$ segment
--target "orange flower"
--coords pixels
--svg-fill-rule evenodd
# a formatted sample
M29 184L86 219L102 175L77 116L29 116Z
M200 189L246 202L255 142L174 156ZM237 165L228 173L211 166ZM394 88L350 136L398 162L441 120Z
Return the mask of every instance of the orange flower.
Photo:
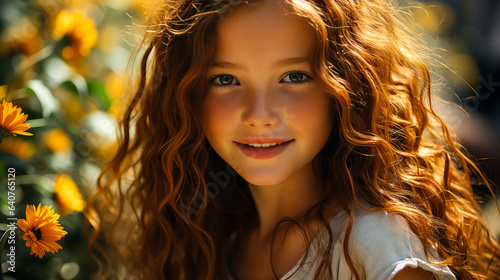
M4 140L0 146L0 151L4 151L8 153L12 154L23 160L27 160L29 159L35 154L36 150L36 146L30 141L25 141L19 138L9 138L5 140Z
M26 240L26 246L31 248L30 256L34 254L40 258L44 257L46 252L56 253L59 249L63 248L55 242L59 240L67 233L60 224L58 220L60 216L59 214L55 214L51 204L51 206L44 206L42 207L40 202L37 209L34 205L26 205L26 219L18 219L17 222L19 227L24 234L22 239Z
M71 177L65 174L59 174L54 177L54 191L56 195L58 204L58 209L60 213L64 216L74 211L82 211L85 206L85 202L82 197L75 182L71 178Z
M53 153L66 152L70 152L73 146L72 140L68 137L66 132L60 128L56 128L43 133L42 137L42 141Z
M0 53L4 53L13 51L16 53L20 53L25 55L28 57L32 55L41 50L44 46L44 41L40 35L40 31L39 29L31 17L26 16L26 17L20 19L13 25L6 30L2 39L0 39L3 45L0 49Z
M62 10L56 17L54 27L53 34L56 39L60 39L67 34L71 39L71 46L66 47L63 51L63 55L66 59L70 59L76 56L88 56L92 47L96 45L98 34L94 22L83 13L83 11L74 11Z
M4 99L0 107L0 142L3 137L9 137L13 135L16 136L16 134L31 136L32 134L24 131L30 128L30 124L25 122L28 116L21 112L21 108L17 108L17 106L13 106L12 102L6 102Z

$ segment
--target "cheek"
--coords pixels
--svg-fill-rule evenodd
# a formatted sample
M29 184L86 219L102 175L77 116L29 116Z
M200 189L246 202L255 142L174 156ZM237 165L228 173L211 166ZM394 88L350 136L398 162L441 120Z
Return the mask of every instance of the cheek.
M330 98L325 94L321 92L318 93L310 94L308 98L301 99L287 106L285 113L290 124L294 124L298 128L305 133L310 134L308 133L321 134L324 130L328 135L333 125L332 112L331 113Z
M207 137L210 142L216 141L221 138L225 138L228 133L229 129L233 126L232 122L236 119L235 112L231 110L232 106L229 106L223 102L214 98L206 97L202 109L203 128Z

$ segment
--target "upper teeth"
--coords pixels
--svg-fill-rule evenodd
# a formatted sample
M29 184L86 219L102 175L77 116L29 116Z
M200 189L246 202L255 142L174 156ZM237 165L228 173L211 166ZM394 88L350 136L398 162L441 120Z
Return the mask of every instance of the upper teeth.
M246 144L249 146L260 148L265 148L275 146L280 144L282 143L270 143L260 144L254 143L256 144Z

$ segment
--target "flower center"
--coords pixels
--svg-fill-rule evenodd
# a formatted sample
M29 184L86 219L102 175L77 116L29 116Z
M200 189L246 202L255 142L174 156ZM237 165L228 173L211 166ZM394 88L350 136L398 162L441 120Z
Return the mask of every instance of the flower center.
M35 230L33 227L31 231L34 233L34 234L38 241L39 240L42 238L42 233L40 229Z

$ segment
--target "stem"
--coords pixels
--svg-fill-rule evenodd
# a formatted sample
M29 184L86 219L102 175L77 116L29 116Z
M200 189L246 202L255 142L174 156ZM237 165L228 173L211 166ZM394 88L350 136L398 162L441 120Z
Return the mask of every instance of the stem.
M33 119L26 121L30 123L30 128L40 127L45 126L48 124L47 119L43 118L38 118L40 119Z
M6 242L7 238L6 235L7 237L7 233L12 229L8 228L4 233L0 239L1 240L0 243L0 250L3 250L3 248Z
M8 130L6 128L2 127L0 129L0 143L1 143L3 139L6 135L5 135Z
M13 229L8 228L4 233L2 236L0 240L0 264L2 264L2 259L1 261L3 254L3 250L8 238L9 234L9 232ZM3 280L3 273L4 272L0 271L0 280Z
M33 65L47 58L54 53L55 48L56 47L52 44L45 47L44 48L33 55L29 57L18 66L14 69L18 74L21 73Z
M9 96L12 92L12 88L15 81L16 81L25 70L34 65L51 56L54 52L56 48L55 49L55 44L50 44L28 58L20 64L15 66L14 69L14 73L13 73L11 78L14 82L12 83L8 83L7 86L7 94L6 98L7 100Z
M45 176L33 174L29 174L31 175L24 175L16 176L16 185L25 185L30 184L39 186L38 190L43 194L46 195L52 195L54 191L52 185L53 185L53 181ZM7 181L7 179L3 179L5 180L0 181L0 185L6 181Z

